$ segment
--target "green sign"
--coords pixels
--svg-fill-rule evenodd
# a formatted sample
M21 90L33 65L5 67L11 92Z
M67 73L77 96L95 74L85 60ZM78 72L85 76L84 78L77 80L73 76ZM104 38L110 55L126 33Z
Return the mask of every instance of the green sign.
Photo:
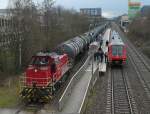
M135 10L140 11L140 7L136 6L129 7L130 10Z
M129 19L132 19L136 17L138 12L140 11L141 7L139 6L134 5L136 6L131 5L133 6L128 6L128 13ZM140 0L128 0L129 4L131 3L135 4L133 3L140 3Z
M136 17L138 12L140 11L140 7L131 7L128 9L128 13L129 19L132 19Z
M137 3L137 2L140 3L140 0L128 0L128 2Z

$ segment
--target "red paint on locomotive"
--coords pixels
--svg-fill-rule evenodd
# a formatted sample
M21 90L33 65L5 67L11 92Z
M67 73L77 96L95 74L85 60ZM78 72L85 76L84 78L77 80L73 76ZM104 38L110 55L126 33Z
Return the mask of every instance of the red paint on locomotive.
M26 86L31 87L33 87L35 85L37 87L45 87L49 86L52 82L57 83L69 69L69 63L68 56L66 54L60 55L55 54L53 55L48 54L46 55L42 55L38 56L40 55L34 56L32 57L32 61L31 63L28 67L26 71L26 77L25 75L26 80L25 82ZM52 64L56 65L55 66L55 71L52 71Z

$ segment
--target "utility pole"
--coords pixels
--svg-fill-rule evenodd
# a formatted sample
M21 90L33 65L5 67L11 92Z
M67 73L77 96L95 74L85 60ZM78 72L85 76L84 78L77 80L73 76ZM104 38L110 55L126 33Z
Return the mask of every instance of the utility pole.
M94 50L92 50L92 47L89 47L89 53L90 51L89 55L90 54L89 56L91 56L92 62L92 66L91 73L93 77L94 67ZM89 32L91 30L92 24L90 24L89 27Z
M19 65L21 69L22 63L22 39L20 35L20 32L19 35Z
M44 10L45 14L45 15L44 19L45 21L44 24L46 25L44 25L46 29L46 32L45 30L46 33L46 38L48 43L49 36L50 22L49 24L50 18L49 19L50 13L50 9L53 4L53 0L44 0L45 12ZM48 45L48 44L47 43L47 45Z
M94 53L92 53L92 78L94 74Z

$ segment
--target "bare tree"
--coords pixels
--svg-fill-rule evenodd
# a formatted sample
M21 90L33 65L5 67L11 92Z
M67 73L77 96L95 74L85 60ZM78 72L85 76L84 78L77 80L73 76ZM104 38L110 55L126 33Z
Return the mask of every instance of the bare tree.
M9 46L6 51L10 53L2 55L1 49L0 52L0 58L6 58L13 62L10 64L15 65L13 69L15 73L20 67L22 68L26 67L29 63L31 56L38 52L38 51L45 50L49 49L48 50L52 51L54 47L64 41L74 37L78 35L87 31L88 31L89 22L87 18L87 17L84 16L80 14L73 9L69 10L64 8L60 6L56 7L53 6L54 2L53 0L42 0L44 1L37 4L36 4L31 0L10 0L10 4L8 5L10 9L8 10L10 11L8 15L11 18L9 23L11 23L11 27L8 27L9 34L11 41ZM5 64L1 64L1 59L0 61L0 69L5 69L4 67L9 65ZM8 36L8 32L6 31L7 35L5 36ZM6 70L7 73L10 70ZM7 59L4 62L8 61ZM10 59L9 57L11 57L11 60Z
M150 12L148 13L147 14L143 16L144 15L140 15L133 21L132 22L129 27L129 32L128 36L130 37L131 41L133 41L133 43L141 48L144 53L150 57L150 52L149 54L150 50L150 38L149 40L150 34L150 25L149 27L150 23Z

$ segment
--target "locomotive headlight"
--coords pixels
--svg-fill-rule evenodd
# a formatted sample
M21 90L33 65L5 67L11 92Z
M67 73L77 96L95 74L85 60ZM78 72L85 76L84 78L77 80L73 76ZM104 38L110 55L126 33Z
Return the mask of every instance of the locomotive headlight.
M37 69L35 69L35 72L37 72Z

